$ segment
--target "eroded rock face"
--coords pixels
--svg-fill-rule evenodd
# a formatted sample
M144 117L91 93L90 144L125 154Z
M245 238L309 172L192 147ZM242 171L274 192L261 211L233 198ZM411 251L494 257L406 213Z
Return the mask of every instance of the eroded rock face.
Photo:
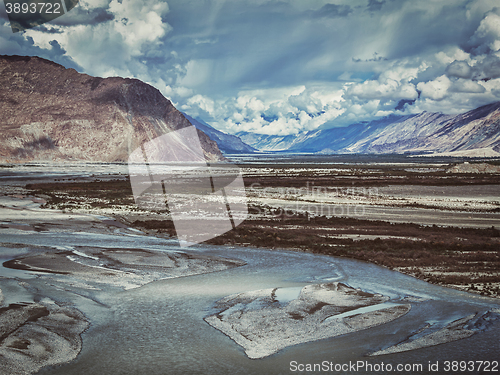
M111 162L126 161L130 153L143 143L155 138L162 134L189 126L190 122L155 88L139 80L114 77L105 79L89 76L38 57L0 56L0 162L22 162L36 160L77 160ZM201 144L207 160L222 160L223 156L215 143L202 132L198 130Z

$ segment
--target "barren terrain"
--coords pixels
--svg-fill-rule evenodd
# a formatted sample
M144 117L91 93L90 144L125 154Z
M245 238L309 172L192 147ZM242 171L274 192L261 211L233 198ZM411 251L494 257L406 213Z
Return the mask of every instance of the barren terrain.
M500 296L500 175L491 173L454 173L454 164L390 163L346 165L342 164L321 166L288 164L275 165L263 164L242 165L249 204L249 217L235 229L209 241L212 244L226 244L272 248L284 248L351 258L372 262L430 282L493 297ZM128 179L122 176L118 178L62 179L56 183L28 184L24 192L47 199L46 207L62 209L71 212L110 215L125 224L159 236L175 236L174 226L167 212L150 212L139 209L135 205Z

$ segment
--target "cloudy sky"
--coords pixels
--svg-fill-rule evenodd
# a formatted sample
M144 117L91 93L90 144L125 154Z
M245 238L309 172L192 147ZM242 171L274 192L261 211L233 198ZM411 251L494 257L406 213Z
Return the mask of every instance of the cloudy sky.
M3 5L0 5L0 54L38 55L94 76L117 76L138 78L156 87L181 110L226 132L251 131L268 134L291 134L323 127L341 126L394 113L405 114L427 111L458 113L500 100L500 4L497 0L161 0L80 0L79 4L66 15L36 28L12 34Z

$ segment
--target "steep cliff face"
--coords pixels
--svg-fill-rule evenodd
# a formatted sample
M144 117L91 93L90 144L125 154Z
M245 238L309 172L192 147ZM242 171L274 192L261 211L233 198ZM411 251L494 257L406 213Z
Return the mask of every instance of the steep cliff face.
M0 162L20 162L38 160L77 160L111 162L126 161L130 153L142 144L162 134L189 126L190 122L155 88L139 80L119 78L98 78L85 75L38 57L0 56ZM222 160L223 157L215 142L202 132L198 130L201 145L208 160Z

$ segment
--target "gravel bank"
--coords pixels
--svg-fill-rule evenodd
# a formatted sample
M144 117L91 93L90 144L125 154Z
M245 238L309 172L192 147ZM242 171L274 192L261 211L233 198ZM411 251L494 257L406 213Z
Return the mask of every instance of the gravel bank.
M276 288L238 294L225 297L217 302L218 313L205 318L206 322L227 335L245 349L247 356L252 359L263 358L289 346L346 334L389 322L407 313L411 309L411 304L386 304L389 298L378 294L367 293L338 282L323 284L309 285L302 288L297 296L290 295L295 291Z

